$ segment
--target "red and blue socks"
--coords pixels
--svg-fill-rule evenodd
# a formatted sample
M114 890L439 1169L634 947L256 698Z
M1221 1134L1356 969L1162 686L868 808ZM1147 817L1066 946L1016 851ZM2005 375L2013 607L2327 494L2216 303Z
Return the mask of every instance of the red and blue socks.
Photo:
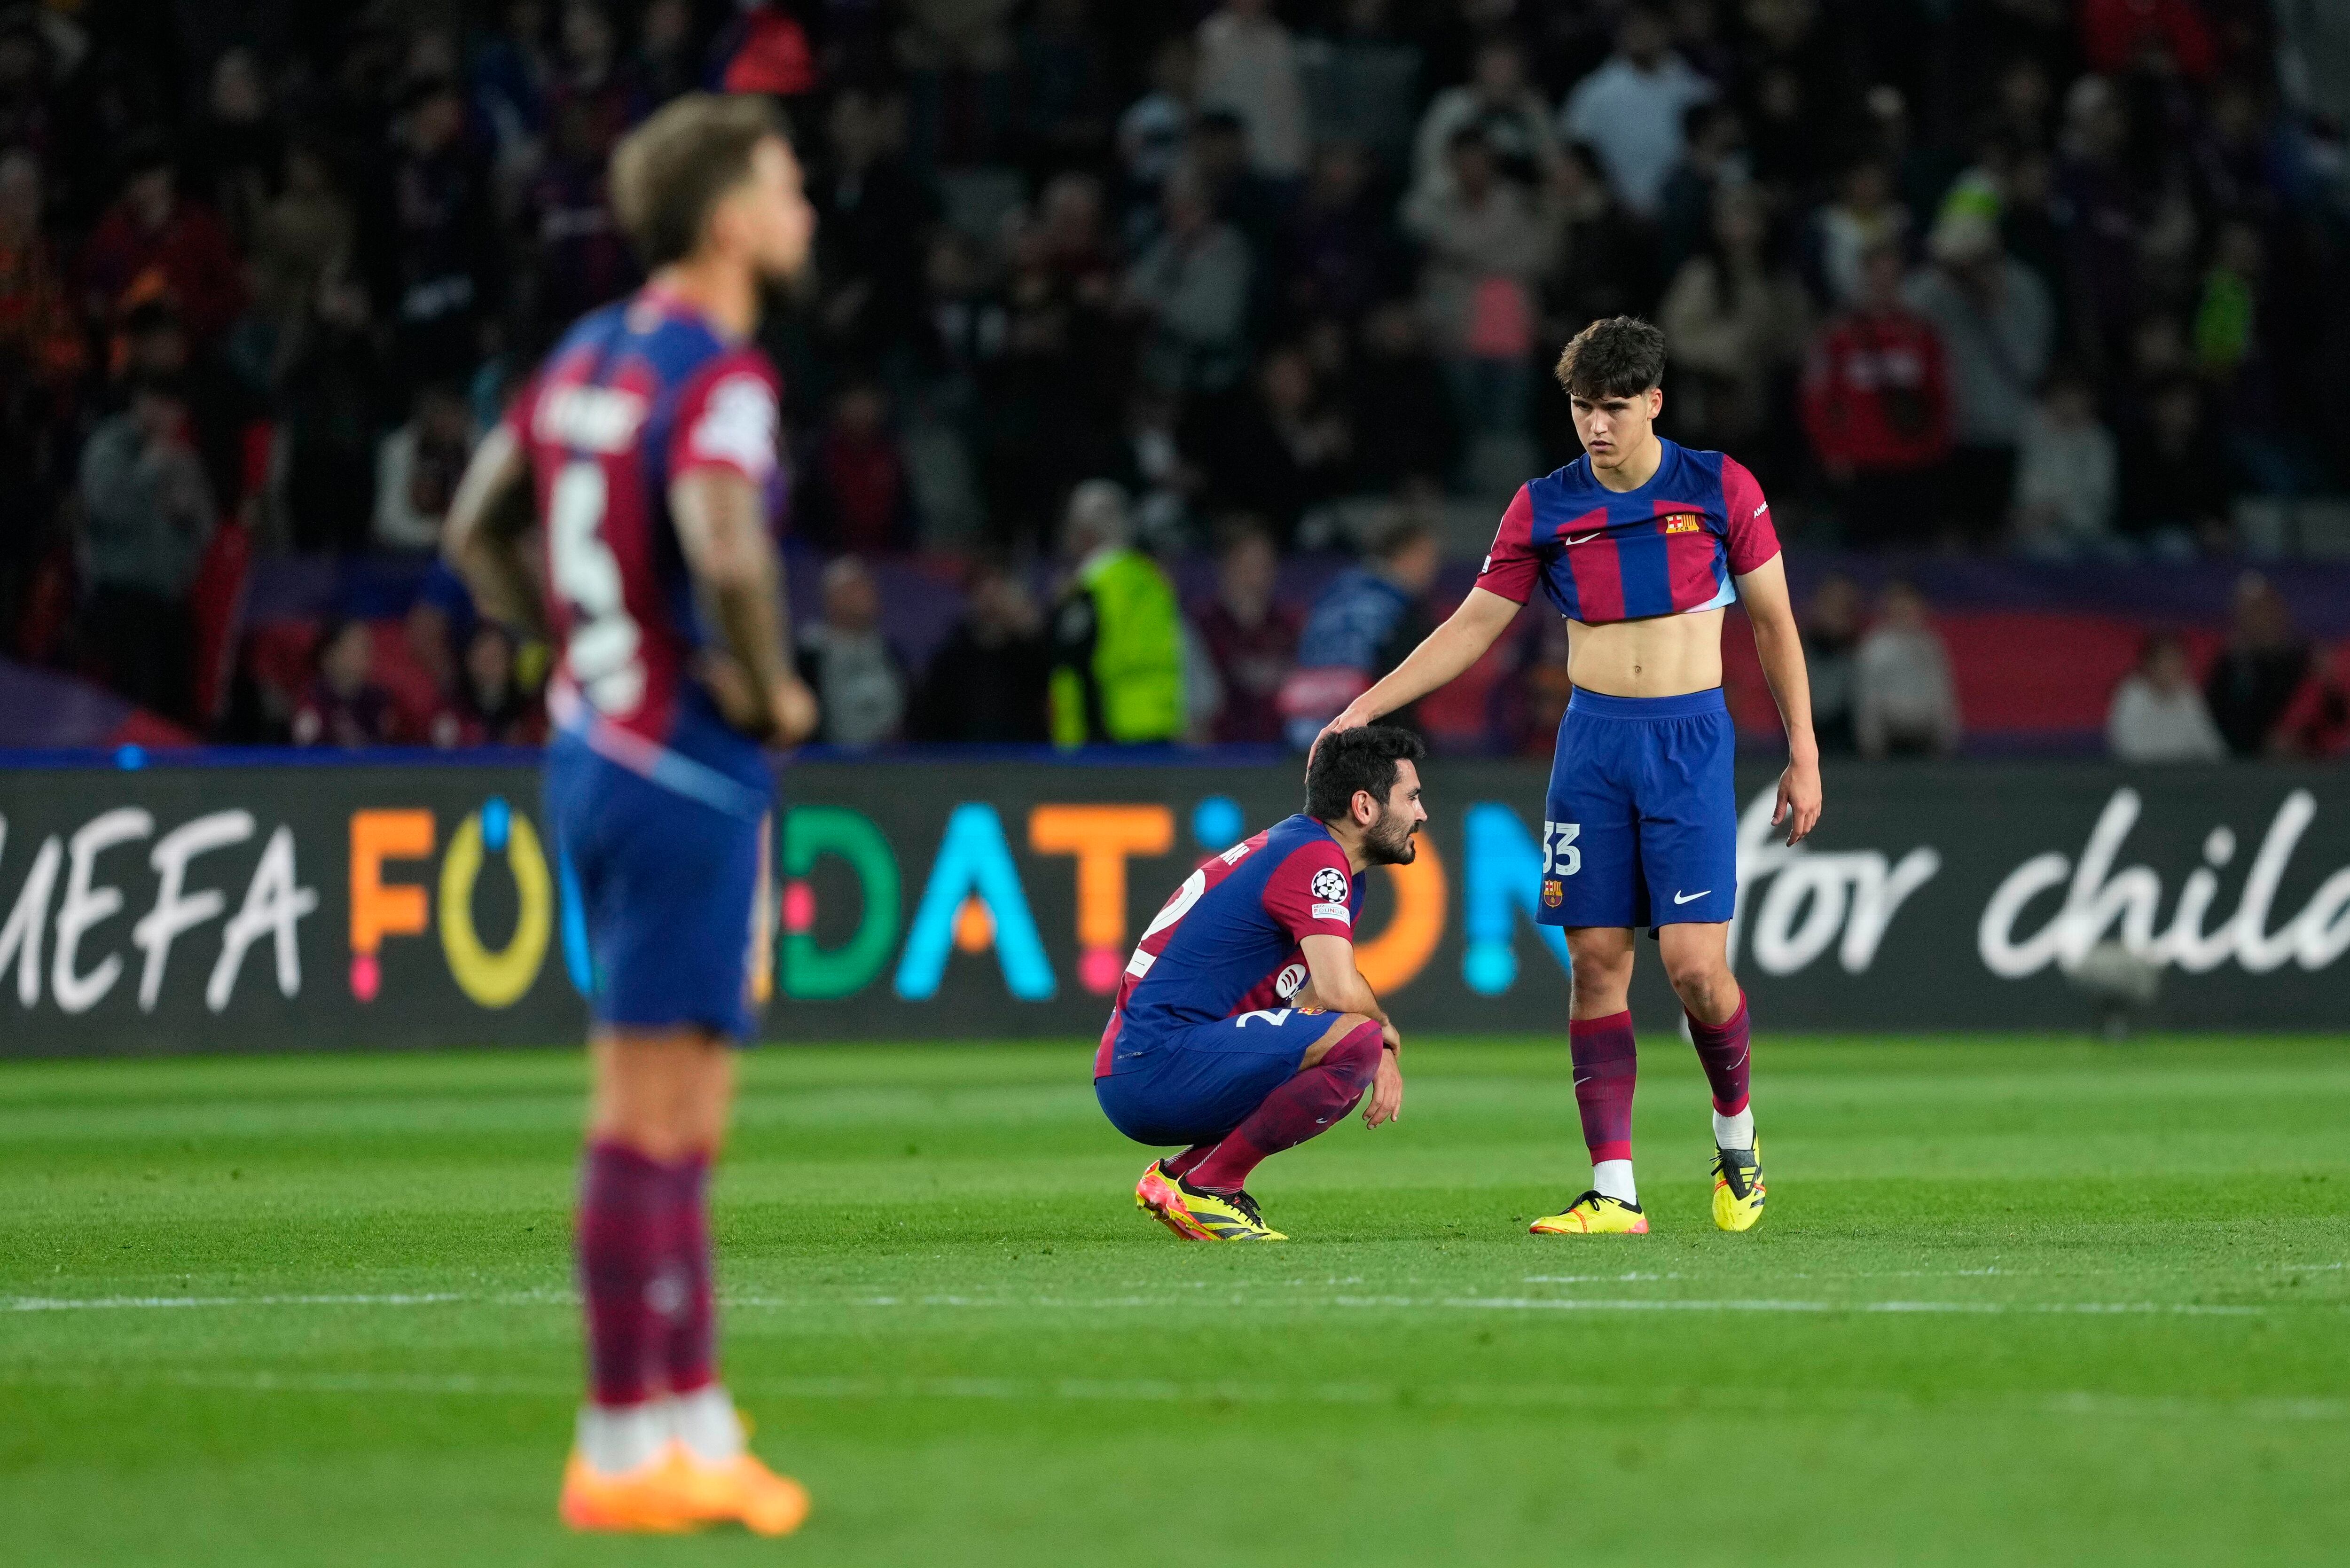
M590 1402L579 1420L580 1448L593 1467L608 1475L633 1469L656 1458L670 1437L691 1426L709 1440L695 1447L726 1446L719 1426L733 1433L731 1403L714 1383L714 1303L707 1209L708 1159L701 1155L665 1163L615 1142L591 1143L584 1158L577 1228L579 1277L587 1319ZM724 1424L712 1413L723 1405Z
M1192 1187L1227 1194L1242 1189L1257 1164L1269 1155L1297 1146L1322 1132L1354 1108L1374 1079L1383 1044L1382 1027L1375 1021L1366 1021L1332 1047L1317 1064L1300 1071L1273 1091L1254 1111L1183 1175Z
M1594 1173L1594 1188L1603 1194L1634 1205L1638 1200L1631 1159L1632 1109L1637 1078L1637 1052L1631 1015L1627 1010L1598 1018L1571 1020L1569 1032L1575 1097Z
M1751 1036L1748 1003L1742 992L1736 1012L1721 1023L1707 1023L1690 1014L1689 1025L1694 1046L1711 1089L1716 1147L1733 1149L1751 1149L1753 1146L1752 1117L1750 1104Z

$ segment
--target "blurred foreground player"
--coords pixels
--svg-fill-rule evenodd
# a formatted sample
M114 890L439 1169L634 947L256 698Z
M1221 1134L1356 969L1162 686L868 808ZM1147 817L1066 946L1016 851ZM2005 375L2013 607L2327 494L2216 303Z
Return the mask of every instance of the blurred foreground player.
M545 628L561 652L551 691L546 805L568 874L576 875L593 958L592 1096L577 1232L591 1385L560 1499L561 1518L575 1529L670 1532L731 1519L765 1535L795 1530L807 1511L806 1493L746 1452L743 1425L716 1377L706 1179L727 1122L734 1070L729 1048L753 1035L754 988L763 991L771 775L760 742L797 741L813 728L816 709L786 658L780 564L768 527L765 492L776 471L777 378L751 337L763 286L804 267L814 224L792 149L761 99L693 95L668 105L619 146L611 167L614 203L651 277L639 294L587 316L568 332L473 461L449 516L446 547L490 616ZM523 542L536 520L546 587Z
M1363 1120L1373 1128L1400 1115L1399 1036L1355 965L1352 930L1365 867L1412 862L1424 812L1417 767L1425 749L1411 732L1378 726L1326 736L1308 772L1306 810L1203 862L1154 917L1130 960L1095 1061L1097 1097L1113 1125L1139 1144L1186 1147L1146 1168L1135 1200L1186 1240L1281 1241L1243 1186L1261 1159L1317 1136L1370 1092Z
M1570 1039L1575 1094L1594 1170L1594 1188L1531 1227L1537 1234L1646 1233L1634 1180L1629 1134L1637 1058L1627 1000L1637 926L1650 927L1711 1085L1714 1109L1713 1220L1722 1231L1747 1231L1760 1220L1766 1194L1749 1098L1750 1026L1746 1000L1727 962L1727 927L1736 909L1738 810L1733 781L1734 733L1722 695L1721 628L1726 607L1742 598L1789 742L1773 818L1794 845L1815 826L1823 798L1804 655L1769 509L1752 473L1725 453L1689 450L1655 434L1665 361L1664 336L1649 323L1621 317L1593 323L1570 341L1555 368L1586 455L1521 488L1506 511L1477 585L1447 622L1335 720L1317 744L1414 701L1466 671L1511 623L1537 584L1569 624L1570 705L1561 722L1544 814L1539 921L1563 927L1574 970Z

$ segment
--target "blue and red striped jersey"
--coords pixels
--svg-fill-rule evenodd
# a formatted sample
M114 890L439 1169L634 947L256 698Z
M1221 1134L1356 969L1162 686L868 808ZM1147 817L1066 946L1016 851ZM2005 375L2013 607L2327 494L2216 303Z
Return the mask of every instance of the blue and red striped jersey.
M551 710L577 716L622 750L672 751L763 780L755 744L727 727L691 670L695 654L708 643L668 504L671 482L698 467L725 468L765 490L777 476L778 378L761 349L731 339L690 304L650 287L580 318L564 337L505 415L508 427L528 454L544 534L546 602L559 659L550 691Z
M1746 467L1719 452L1691 451L1661 437L1662 459L1650 481L1631 492L1612 492L1595 480L1586 457L1522 486L1506 510L1476 586L1523 605L1537 582L1566 618L1594 625L1724 607L1737 598L1734 579L1767 563L1781 549L1760 486Z
M1097 1053L1095 1076L1108 1075L1122 1028L1149 1036L1169 1029L1284 1005L1308 978L1300 943L1305 935L1328 934L1351 942L1360 888L1343 848L1326 825L1301 813L1201 863L1175 891L1146 929L1128 963Z

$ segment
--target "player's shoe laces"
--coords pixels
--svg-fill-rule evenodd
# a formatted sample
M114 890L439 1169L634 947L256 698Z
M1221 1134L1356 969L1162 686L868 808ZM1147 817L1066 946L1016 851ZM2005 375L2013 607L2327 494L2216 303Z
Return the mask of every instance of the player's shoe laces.
M703 1459L681 1441L671 1444L668 1459L672 1481L696 1521L735 1521L758 1536L780 1536L791 1533L806 1520L810 1505L807 1492L795 1479L776 1473L746 1450L723 1462Z
M1266 1225L1253 1199L1244 1191L1226 1195L1200 1189L1165 1172L1162 1162L1153 1161L1137 1186L1136 1206L1151 1213L1176 1234L1189 1240L1217 1241L1281 1241L1289 1238Z
M641 1533L679 1533L695 1530L706 1516L699 1512L676 1468L674 1452L667 1451L629 1471L608 1475L594 1469L576 1449L567 1464L557 1511L564 1524L576 1531Z
M1536 1219L1529 1227L1531 1234L1647 1234L1649 1227L1644 1211L1635 1203L1627 1203L1593 1189L1586 1191L1562 1212Z
M1767 1192L1759 1158L1759 1137L1752 1150L1718 1149L1713 1166L1712 1212L1716 1226L1723 1231L1741 1232L1752 1229L1762 1219Z

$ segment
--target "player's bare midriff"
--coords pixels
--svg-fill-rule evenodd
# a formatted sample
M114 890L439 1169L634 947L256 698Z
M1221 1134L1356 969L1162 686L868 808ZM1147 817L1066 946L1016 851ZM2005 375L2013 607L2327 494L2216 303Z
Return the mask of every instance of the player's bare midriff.
M1669 697L1716 688L1722 684L1721 638L1722 609L1717 608L1596 625L1569 620L1569 674L1574 686L1604 695L1631 698Z

